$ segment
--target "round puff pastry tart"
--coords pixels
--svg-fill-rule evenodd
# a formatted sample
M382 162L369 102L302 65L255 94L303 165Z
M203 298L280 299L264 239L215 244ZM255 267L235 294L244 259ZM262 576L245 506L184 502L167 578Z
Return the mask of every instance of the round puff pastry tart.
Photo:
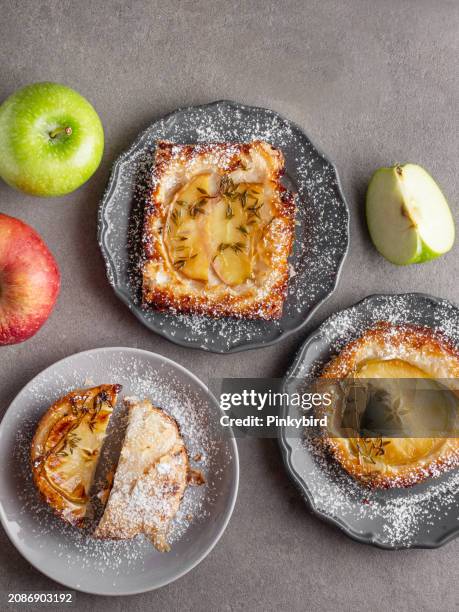
M76 526L82 526L89 507L89 495L106 431L121 385L101 385L90 389L76 390L67 394L50 407L40 421L32 442L31 453L32 471L35 484L46 501L58 516Z
M333 400L330 408L324 409L328 416L328 420L324 435L326 445L336 459L349 474L372 488L406 487L459 466L458 410L459 384L459 351L443 336L429 328L410 325L395 325L385 322L380 322L350 343L326 365L318 382L323 390L329 383ZM360 410L354 406L353 424L346 432L345 410L347 402L337 401L337 386L325 379L340 381L344 379L359 379L359 385L373 386L384 397L385 405L401 426L400 432L406 431L412 437L351 437L357 433L362 436L362 424L366 407ZM413 382L399 379L424 379L415 383L428 391L436 390L436 395L425 393L422 397L436 398L434 403L431 399L429 408L438 416L440 412L447 412L447 403L454 406L447 433L457 437L425 437L426 432L430 432L428 422L421 423L423 413L412 409L421 401L419 393L414 400ZM376 405L379 410L383 404ZM420 433L416 436L416 427Z

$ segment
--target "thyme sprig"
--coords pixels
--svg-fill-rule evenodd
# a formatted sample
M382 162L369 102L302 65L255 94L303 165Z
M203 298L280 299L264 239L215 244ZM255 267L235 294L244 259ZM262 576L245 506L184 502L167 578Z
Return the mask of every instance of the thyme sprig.
M243 242L237 241L238 242L230 243L225 243L223 242L218 245L217 250L217 254L222 253L226 250L230 249L237 254L243 252L245 245Z
M230 220L235 216L234 213L233 209L230 203L227 203L225 217Z
M181 226L182 220L182 214L180 209L174 209L171 213L170 217L173 224L177 227Z
M264 203L263 202L259 204L257 198L256 203L246 208L249 214L249 216L258 218L259 219L261 218L259 212L259 210L263 207Z
M177 270L181 270L189 261L194 259L197 257L198 253L194 253L196 254L185 256L181 256L174 261L173 263L173 267Z
M73 454L74 449L77 448L78 444L81 440L77 435L77 434L73 432L69 432L65 438L64 443L62 447L56 454L56 456L66 457L70 454Z
M224 198L228 200L233 201L239 197L239 195L237 191L237 187L232 179L227 175L223 175L220 182L220 193Z
M93 404L93 408L91 412L91 417L88 423L88 427L93 434L95 428L98 416L101 410L108 401L107 392L103 391L97 395L94 400Z
M229 207L233 201L239 200L242 208L245 209L247 205L248 201L248 197L256 197L250 192L253 190L246 189L242 191L238 191L238 186L234 182L228 175L224 175L221 179L220 186L220 193L223 198L228 201L228 205Z
M208 200L207 196L203 198L201 198L195 202L190 204L188 210L188 212L191 218L195 219L198 215L205 214L205 212L204 207Z
M375 464L376 463L375 459L380 456L383 456L385 453L385 449L384 447L391 443L389 440L383 442L382 438L359 438L356 444L359 455L363 460L369 463Z

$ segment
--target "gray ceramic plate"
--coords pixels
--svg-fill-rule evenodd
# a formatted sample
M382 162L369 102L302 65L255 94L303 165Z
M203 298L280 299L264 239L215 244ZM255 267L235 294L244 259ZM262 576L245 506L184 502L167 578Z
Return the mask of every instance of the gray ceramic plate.
M299 127L272 111L227 101L221 101L202 106L180 109L152 124L115 163L99 212L99 243L106 262L109 281L116 293L144 325L177 344L222 353L232 352L269 345L303 326L318 307L335 289L348 245L348 210L341 191L335 167L313 145ZM144 203L147 195L155 144L159 138L179 143L193 143L207 141L246 141L264 139L282 150L286 161L285 185L299 194L295 246L291 261L293 271L283 317L277 322L248 321L162 313L140 307L138 266Z
M130 348L102 348L73 355L49 367L27 384L9 407L0 426L0 515L3 526L14 545L29 562L49 577L70 588L96 594L113 595L134 594L158 588L180 577L197 565L211 550L223 533L232 513L237 494L239 469L237 448L233 438L223 433L219 424L220 409L216 400L202 382L181 366L157 354ZM159 553L141 536L130 542L97 542L80 530L68 526L55 517L39 497L32 483L29 462L30 441L38 421L49 405L69 390L103 383L119 383L123 385L121 396L134 395L150 398L177 419L186 442L190 457L200 460L193 464L204 472L208 484L200 487L189 486L171 531L172 547L170 553ZM113 434L110 439L117 435L115 414L111 424Z
M388 549L409 548L436 548L456 537L459 532L459 471L455 470L410 488L381 491L371 491L361 486L330 460L317 452L307 438L302 440L294 429L283 428L280 439L281 450L287 470L313 512L321 518L337 526L355 540ZM410 323L429 326L442 332L455 343L459 345L459 309L450 303L427 295L414 293L398 295L375 295L367 298L348 309L337 313L325 321L303 344L284 382L284 390L290 393L301 392L305 377L316 376L324 364L345 345L377 321L385 320L395 323ZM283 415L299 416L296 408L288 408Z

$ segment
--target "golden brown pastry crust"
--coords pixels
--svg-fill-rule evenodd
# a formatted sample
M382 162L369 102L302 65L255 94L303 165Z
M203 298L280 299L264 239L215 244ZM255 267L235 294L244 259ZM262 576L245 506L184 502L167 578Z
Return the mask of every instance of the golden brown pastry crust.
M59 472L63 467L65 457L76 458L79 442L76 434L77 428L88 427L88 436L94 447L91 454L87 452L89 465L84 464L90 481L94 472L107 426L121 386L117 385L101 385L94 388L75 390L56 401L41 418L32 442L31 451L31 463L34 482L43 497L57 515L66 521L76 526L82 526L87 512L89 499L89 490L85 490L81 483L72 492L64 488L64 483L59 487ZM74 478L78 481L80 474L76 473Z
M459 438L369 438L335 437L336 431L333 437L325 434L324 440L327 447L342 466L349 474L371 488L407 487L459 466ZM341 379L353 376L361 365L372 360L400 360L426 373L430 379L441 379L443 384L447 385L446 379L452 379L449 387L454 393L458 394L459 364L459 351L447 338L429 328L410 325L395 325L385 322L380 322L350 343L334 358L324 368L320 379ZM393 444L390 451L392 459L400 456L400 464L390 465L385 461L387 444ZM411 453L415 459L411 461L407 460ZM416 458L416 451L423 456Z
M256 141L244 144L216 143L193 145L177 145L159 140L157 144L151 198L145 210L143 239L144 259L142 267L143 283L143 303L159 310L171 310L177 312L203 314L216 317L227 316L258 319L280 319L286 294L289 275L288 258L292 248L294 233L295 197L282 184L280 180L284 170L284 159L280 151L261 141ZM245 161L255 155L267 165L266 181L273 195L270 199L270 207L276 220L266 231L266 239L271 246L270 270L260 280L235 289L222 283L189 282L180 271L174 268L164 245L162 231L167 221L170 199L180 186L180 179L171 187L165 188L165 183L173 183L174 177L187 172L211 170L219 175L242 172Z

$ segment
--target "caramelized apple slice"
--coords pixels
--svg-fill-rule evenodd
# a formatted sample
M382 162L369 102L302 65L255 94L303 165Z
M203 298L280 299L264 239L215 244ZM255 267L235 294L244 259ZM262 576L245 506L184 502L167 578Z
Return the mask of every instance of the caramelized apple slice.
M164 241L170 258L175 269L191 279L207 282L211 256L206 248L207 220L206 208L208 208L214 191L213 178L211 174L199 174L177 192L171 205L164 231Z
M247 225L247 216L245 212L237 202L229 203L223 199L220 199L211 207L208 219L209 248L213 255L217 253L219 246L224 243L246 242L250 233L250 229Z
M211 234L210 237L211 249L216 253L212 261L213 268L221 281L230 286L235 286L243 283L252 275L252 268L253 241L260 218L259 213L262 203L263 190L261 185L248 183L241 183L234 185L229 179L221 185L222 198L214 207L209 220Z
M231 179L226 176L222 179L217 193L215 175L204 173L196 176L177 192L171 205L164 232L164 241L173 266L178 271L190 279L208 282L210 265L222 282L230 286L241 284L251 276L254 247L254 238L258 233L258 228L261 221L260 211L263 205L263 186L259 184L245 183L234 184Z
M229 286L236 286L241 284L247 280L251 275L252 267L251 259L245 251L239 249L239 242L231 245L225 244L220 247L220 251L215 257L213 263L214 270L222 281Z
M209 238L211 249L215 254L212 260L213 269L222 282L230 286L234 286L242 283L251 275L250 239L249 230L246 224L246 215L241 206L233 203L231 216L229 219L228 208L228 203L221 199L213 209L209 225L210 234Z
M83 405L80 410L82 416L76 418L73 411L56 422L49 432L47 443L47 456L43 463L43 469L47 479L54 489L59 492L68 500L75 503L87 503L89 491L94 475L102 443L114 405L103 391L86 405L80 401Z

